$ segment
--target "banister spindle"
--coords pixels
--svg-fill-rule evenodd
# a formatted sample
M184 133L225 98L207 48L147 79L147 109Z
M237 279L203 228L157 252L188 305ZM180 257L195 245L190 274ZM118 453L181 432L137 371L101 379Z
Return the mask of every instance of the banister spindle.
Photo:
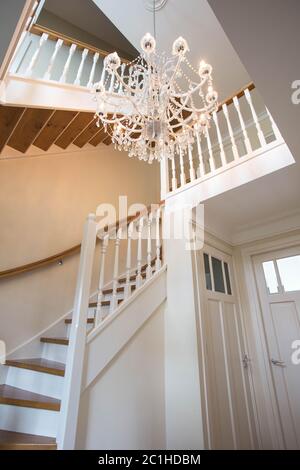
M229 133L232 147L233 157L234 155L234 160L238 160L239 159L239 155L235 140L231 124L229 116L228 108L226 103L224 103L222 107L223 112L225 117Z
M85 48L82 53L81 61L76 78L74 82L74 85L80 86L80 82L83 69L85 61L89 51Z
M153 219L153 215L151 212L148 214L147 227L147 260L146 277L147 281L152 275L152 269L151 265L152 259L152 245L151 228Z
M63 40L62 39L58 39L56 42L54 51L52 55L47 69L45 73L44 78L46 80L50 80L51 76L52 69L56 59L57 55L61 48L63 44Z
M155 271L158 271L161 267L161 248L160 231L161 211L161 210L159 207L158 210L156 212L156 254L155 267Z
M124 74L126 65L124 62L121 66L121 76L122 82L124 78ZM122 95L123 93L123 85L121 81L119 86L118 93L118 94Z
M239 99L238 98L236 95L233 99L233 102L237 112L239 119L241 127L243 133L244 141L246 149L248 155L251 154L252 154L252 149L248 135L245 124L243 116L241 112Z
M218 141L220 149L220 155L222 166L224 166L227 164L226 159L226 157L223 144L222 137L219 125L218 119L217 112L214 112L213 114L213 118L216 129Z
M88 82L87 87L90 88L93 86L94 81L94 77L97 63L99 59L99 53L95 53L93 57L93 63Z
M179 147L179 151L180 169L180 182L181 186L184 186L186 183L186 179L184 165L184 156L183 151L181 147Z
M113 289L111 301L110 306L110 313L113 313L114 311L117 306L117 293L119 274L119 255L120 243L122 235L122 228L119 228L117 231L115 243L115 257L114 262L113 283Z
M267 113L270 120L271 125L273 133L274 133L276 140L282 140L282 137L280 132L269 110L266 108Z
M244 91L244 92L246 99L249 105L254 122L256 127L258 139L259 139L260 145L261 147L265 145L266 143L265 137L263 133L253 104L252 97L248 88Z
M192 147L191 143L189 146L188 144L188 150L189 162L189 166L190 180L191 182L195 180L195 173L193 161Z
M133 230L133 223L131 222L128 227L127 236L128 236L127 243L127 248L126 269L126 281L124 291L124 299L126 299L130 296L131 292L130 280L131 266L131 246Z
M37 50L35 52L25 73L26 76L28 77L32 76L33 70L36 64L38 58L45 43L47 42L48 38L48 34L44 33L43 33L40 39Z
M174 154L171 160L172 172L172 191L175 191L177 188L176 168L175 156Z
M201 145L201 138L199 132L196 133L197 147L199 164L197 172L198 179L205 175L205 171L203 157Z
M66 81L67 76L71 61L77 47L77 45L76 44L72 44L70 48L68 58L64 67L63 72L60 79L60 83L65 83Z
M209 129L207 127L206 132L206 134L205 134L207 141L208 150L209 156L209 160L210 170L211 172L215 171L215 163L213 154L211 141L209 133Z
M96 326L103 320L102 309L103 289L104 285L105 273L105 259L107 251L109 236L105 236L102 240L101 242L100 257L100 269L99 280L98 291L97 300L96 315L95 322Z
M142 277L141 273L142 265L142 242L143 222L143 217L141 217L138 222L138 238L137 257L137 267L136 282L136 286L137 288L141 286L142 282Z

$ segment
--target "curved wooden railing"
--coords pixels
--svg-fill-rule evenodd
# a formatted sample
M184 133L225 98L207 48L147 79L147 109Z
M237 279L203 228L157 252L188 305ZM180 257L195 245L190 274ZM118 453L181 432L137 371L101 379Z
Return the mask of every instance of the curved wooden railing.
M0 280L14 277L18 275L33 271L56 263L62 264L65 259L73 255L80 253L81 248L81 244L78 244L68 249L46 258L30 263L3 271L0 271ZM118 221L116 223L109 226L105 226L103 229L103 234L110 233L114 230L118 230L118 228L128 225L140 216L150 212L152 206L148 206L145 210L145 212L138 212L134 215ZM161 201L159 205L163 205L165 201ZM97 241L102 237L98 236Z

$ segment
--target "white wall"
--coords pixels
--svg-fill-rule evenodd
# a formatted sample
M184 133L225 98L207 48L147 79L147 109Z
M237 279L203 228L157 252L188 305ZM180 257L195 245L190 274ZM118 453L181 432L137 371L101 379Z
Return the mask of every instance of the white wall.
M82 394L78 424L77 449L162 449L166 448L165 427L164 365L164 316L165 304L162 304L150 318Z

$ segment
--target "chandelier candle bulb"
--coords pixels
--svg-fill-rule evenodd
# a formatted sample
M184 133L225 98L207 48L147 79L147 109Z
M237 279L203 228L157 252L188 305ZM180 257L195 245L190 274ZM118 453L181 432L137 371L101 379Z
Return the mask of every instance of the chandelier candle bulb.
M205 134L213 112L218 108L217 102L218 96L212 85L212 66L203 61L200 62L199 71L195 70L186 57L189 50L188 42L180 36L174 41L170 58L165 53L159 54L156 50L156 40L148 32L141 40L142 54L132 61L129 66L121 63L120 58L116 52L109 54L104 60L104 66L99 84L95 85L94 90L97 103L97 119L110 136L116 148L128 152L129 157L136 157L149 163L167 158L172 159L181 153L187 153L196 140L198 132ZM191 179L195 174L191 169ZM103 80L107 72L107 80Z

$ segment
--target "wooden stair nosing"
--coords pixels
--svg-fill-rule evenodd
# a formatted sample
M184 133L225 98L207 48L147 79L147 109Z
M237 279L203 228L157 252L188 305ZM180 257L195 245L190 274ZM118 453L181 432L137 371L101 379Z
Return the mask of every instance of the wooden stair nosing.
M57 446L55 438L43 436L21 433L3 430L0 430L0 450L56 450Z
M50 397L38 394L17 388L6 385L0 385L0 404L29 408L32 408L53 411L60 411L60 400Z
M48 337L41 337L40 340L40 342L50 344L64 345L67 346L69 345L69 340L66 338Z
M38 358L36 359L28 359L6 360L5 366L7 366L25 369L48 374L52 375L63 376L65 375L65 365L61 363L56 362Z

